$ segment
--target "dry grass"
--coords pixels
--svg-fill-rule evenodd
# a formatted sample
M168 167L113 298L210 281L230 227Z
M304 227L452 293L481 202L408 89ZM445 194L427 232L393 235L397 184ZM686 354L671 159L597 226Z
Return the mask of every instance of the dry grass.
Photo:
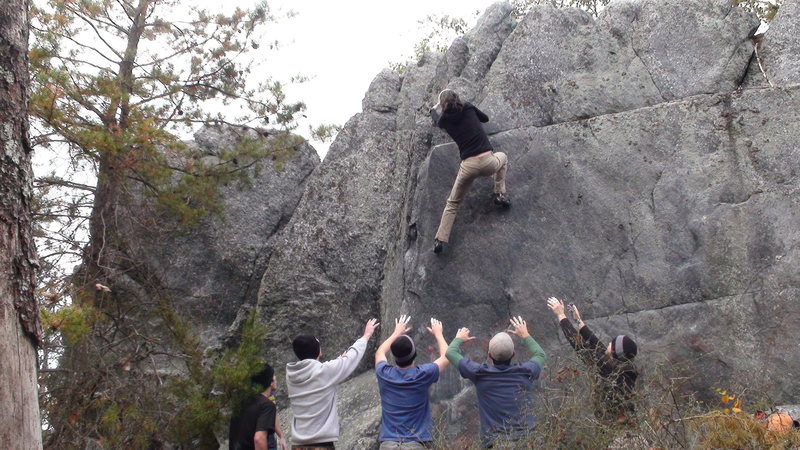
M695 394L689 394L691 377L673 365L656 368L643 375L637 384L636 413L629 423L621 424L600 420L594 415L593 394L595 379L592 371L575 358L566 358L548 368L542 376L541 387L537 389L535 411L537 426L526 439L519 441L508 441L501 439L495 442L494 449L625 449L633 450L684 449L800 449L800 431L790 429L784 432L770 430L766 420L753 418L756 410L774 412L774 403L769 399L752 393L737 395L721 390L699 393L705 401L699 400ZM479 449L477 417L467 424L454 434L453 426L444 424L449 415L446 411L440 417L434 448L438 450L463 449ZM738 392L744 392L744 386L735 386Z

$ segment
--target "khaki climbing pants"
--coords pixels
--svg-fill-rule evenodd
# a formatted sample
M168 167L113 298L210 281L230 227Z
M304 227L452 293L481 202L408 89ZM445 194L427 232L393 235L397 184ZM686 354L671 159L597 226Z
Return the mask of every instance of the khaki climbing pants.
M435 239L447 243L460 204L467 192L474 179L480 176L494 176L494 193L506 194L505 182L508 159L506 154L501 152L488 152L481 155L474 156L461 161L459 171L443 212L438 230Z

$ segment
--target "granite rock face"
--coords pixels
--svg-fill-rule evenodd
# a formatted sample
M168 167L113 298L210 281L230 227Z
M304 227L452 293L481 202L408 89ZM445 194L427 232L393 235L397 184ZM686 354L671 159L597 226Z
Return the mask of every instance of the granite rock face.
M714 386L745 387L787 404L797 403L799 360L793 357L800 315L793 306L800 287L800 179L800 86L789 77L799 49L791 31L800 26L800 14L790 14L797 2L787 2L765 38L765 61L769 69L788 77L774 88L743 88L743 80L753 69L751 38L759 20L742 10L717 1L629 0L612 2L597 20L578 10L537 6L517 24L507 3L492 4L471 32L456 40L443 56L427 56L402 76L386 71L378 75L364 99L364 111L350 120L308 182L297 212L278 236L259 292L259 313L272 329L269 354L281 362L293 359L289 342L301 331L318 335L328 356L340 353L359 335L365 319L379 315L388 336L394 316L412 314L421 363L433 359L434 341L423 328L429 316L443 319L448 340L460 326L468 326L479 339L465 346L466 354L484 362L489 337L507 327L509 315L522 315L549 355L545 384L570 352L544 299L559 296L579 305L588 324L605 340L621 332L634 336L640 347L639 363L645 385L665 370L688 379L684 388L706 397ZM502 211L490 202L491 180L476 180L462 205L449 243L438 257L431 251L435 231L459 164L457 149L440 130L433 130L426 111L443 87L455 88L492 118L486 126L495 149L509 154L508 186L514 206ZM378 406L369 350L360 372L341 389L343 449L373 446ZM475 413L470 385L449 368L431 391L436 409L454 435L464 432L457 424Z
M208 217L195 227L188 231L171 223L167 217L153 216L153 223L131 222L125 225L135 245L130 249L157 279L164 292L172 301L180 315L190 321L207 345L217 345L235 318L240 306L255 303L258 290L270 252L268 244L269 239L288 222L296 207L307 179L319 162L319 158L315 150L307 144L301 144L290 157L279 166L269 160L261 162L251 169L250 182L247 187L236 183L221 187L224 211L223 217ZM239 139L264 140L253 131L245 131L224 127L205 127L195 135L195 145L212 155L235 145ZM147 208L146 204L123 207ZM140 213L129 217L141 217Z
M798 236L794 230L799 215L797 139L800 128L798 87L773 90L707 95L637 110L545 127L529 127L498 133L491 138L496 148L513 155L508 184L515 205L501 212L489 200L491 185L488 179L474 184L454 227L451 242L439 257L429 250L458 159L452 144L433 148L428 165L420 169L415 212L417 239L410 242L405 265L408 312L415 317L446 317L452 329L466 325L484 341L503 328L510 313L532 318L536 336L552 356L567 346L543 300L554 294L581 305L588 323L608 337L625 332L637 337L643 352L652 352L642 363L687 359L698 391L716 383L735 382L767 362L776 373L794 373L799 361L778 357L787 350L784 336L800 316L790 308L797 292ZM782 397L795 395L791 377L754 377L749 387ZM485 349L473 348L473 354L479 357Z
M525 126L541 126L638 108L697 94L735 89L745 72L753 49L749 39L760 23L755 17L724 2L670 0L666 1L625 1L613 3L595 21L587 12L575 9L558 9L548 6L535 6L517 26L505 42L495 62L487 75L488 85L482 97L481 107L494 113L487 129L495 132Z
M363 101L363 111L349 121L331 146L325 159L312 176L297 211L287 226L273 241L275 249L263 279L259 296L260 314L272 331L268 343L270 355L285 361L293 358L290 346L291 339L299 333L312 333L319 336L328 355L343 351L360 335L364 323L371 317L379 317L384 276L400 281L394 270L402 270L402 238L407 232L410 201L416 182L416 171L429 151L433 137L427 105L450 79L465 84L480 81L513 25L510 4L499 3L489 8L473 31L466 35L443 57L427 56L401 76L385 69L372 82ZM393 266L392 270L384 270L385 265Z

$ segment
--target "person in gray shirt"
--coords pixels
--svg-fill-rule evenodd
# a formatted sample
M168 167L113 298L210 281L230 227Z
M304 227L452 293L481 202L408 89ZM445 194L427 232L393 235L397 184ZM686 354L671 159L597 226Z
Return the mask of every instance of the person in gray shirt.
M336 404L336 389L356 368L364 355L368 341L379 324L377 319L370 319L365 326L363 336L354 342L348 350L336 359L324 362L319 361L322 353L320 343L314 336L302 335L293 340L293 349L299 361L286 364L286 382L293 419L291 425L291 437L293 448L301 448L334 447L339 437L339 422Z

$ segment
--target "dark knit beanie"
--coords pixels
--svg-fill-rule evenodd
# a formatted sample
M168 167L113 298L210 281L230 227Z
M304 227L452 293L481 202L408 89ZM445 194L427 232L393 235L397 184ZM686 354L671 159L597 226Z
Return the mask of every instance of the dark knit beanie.
M637 355L638 351L637 345L632 339L625 335L618 335L612 342L612 352L615 358L622 360L632 360Z
M250 379L251 382L260 386L262 390L264 390L271 385L273 380L274 374L274 370L272 366L268 364L265 364L261 371L253 375Z
M413 341L408 335L401 335L391 344L390 349L393 356L398 366L407 366L412 363L416 356L416 349Z
M294 352L299 360L312 359L316 359L320 354L320 343L314 336L308 335L300 335L295 338L292 344Z

